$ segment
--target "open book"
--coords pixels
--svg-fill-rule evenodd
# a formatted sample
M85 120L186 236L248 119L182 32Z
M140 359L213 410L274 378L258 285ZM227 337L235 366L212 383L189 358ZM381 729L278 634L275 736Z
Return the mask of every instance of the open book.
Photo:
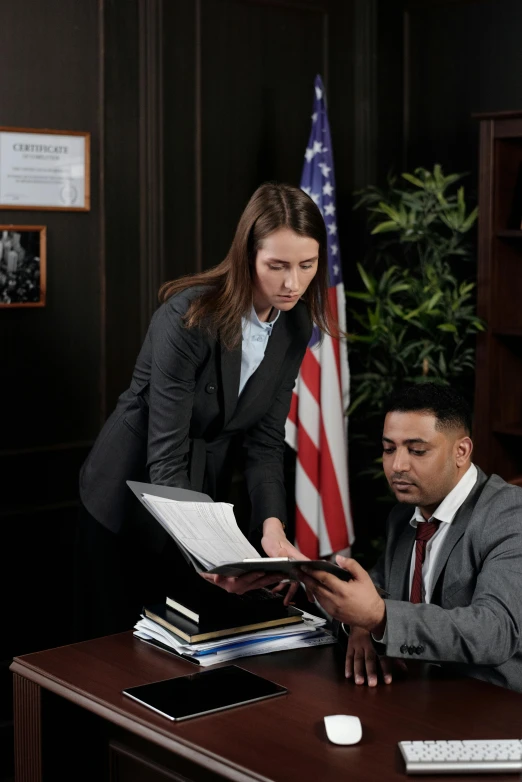
M143 504L176 542L188 560L198 572L207 572L237 577L243 573L255 571L280 574L299 581L299 560L284 558L264 558L250 543L238 527L233 510L233 506L227 503L215 503L206 495L186 490L168 488L128 481L129 486ZM322 560L306 561L306 566L315 569L325 570L344 580L349 580L351 575L335 564Z

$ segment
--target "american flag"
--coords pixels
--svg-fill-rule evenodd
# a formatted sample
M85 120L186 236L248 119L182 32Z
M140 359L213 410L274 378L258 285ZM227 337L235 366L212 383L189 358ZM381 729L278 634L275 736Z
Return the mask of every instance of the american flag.
M325 557L352 544L354 539L348 484L346 409L349 395L349 374L346 341L326 336L320 344L318 331L315 327L293 393L290 411L286 426L286 441L297 452L296 471L296 545L302 553L311 558ZM345 331L345 299L336 222L335 185L331 139L322 80L318 75L315 80L315 95L311 129L300 186L314 201L322 212L327 229L329 284L329 298L332 312L341 330Z

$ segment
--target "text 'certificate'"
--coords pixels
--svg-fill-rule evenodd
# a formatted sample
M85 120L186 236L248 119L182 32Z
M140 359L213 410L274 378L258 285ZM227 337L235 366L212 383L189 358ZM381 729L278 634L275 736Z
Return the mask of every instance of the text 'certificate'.
M89 170L89 133L69 135L56 132L20 131L0 128L0 208L23 209L47 209L86 210L90 209L88 180Z

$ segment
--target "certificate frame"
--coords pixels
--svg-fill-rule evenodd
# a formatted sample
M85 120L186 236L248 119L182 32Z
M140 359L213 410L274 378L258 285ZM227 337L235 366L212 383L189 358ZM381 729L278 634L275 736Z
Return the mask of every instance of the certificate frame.
M0 224L0 244L2 242L0 262L0 309L45 307L46 303L47 255L47 228L43 225L26 225ZM37 299L30 287L34 287L35 281L38 286ZM11 242L12 250L6 251L6 238ZM10 293L10 281L13 281L13 294ZM18 251L23 248L23 259ZM17 239L16 234L22 235ZM6 257L12 253L12 257Z
M0 210L66 211L83 212L90 211L90 133L82 131L24 128L0 126ZM60 173L50 174L45 182L44 166L59 166ZM75 148L75 156L69 152L69 147ZM22 147L15 150L15 145ZM46 146L53 151L46 151Z

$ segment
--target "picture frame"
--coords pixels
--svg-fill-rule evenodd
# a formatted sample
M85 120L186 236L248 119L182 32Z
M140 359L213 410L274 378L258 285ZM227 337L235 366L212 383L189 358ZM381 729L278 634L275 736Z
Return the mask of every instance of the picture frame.
M90 133L81 131L66 131L46 129L29 129L1 126L0 131L0 210L89 211L91 207L90 200Z
M46 226L38 225L17 225L8 224L0 226L0 309L28 307L44 307L46 303L46 293L47 249L46 245L47 231Z

